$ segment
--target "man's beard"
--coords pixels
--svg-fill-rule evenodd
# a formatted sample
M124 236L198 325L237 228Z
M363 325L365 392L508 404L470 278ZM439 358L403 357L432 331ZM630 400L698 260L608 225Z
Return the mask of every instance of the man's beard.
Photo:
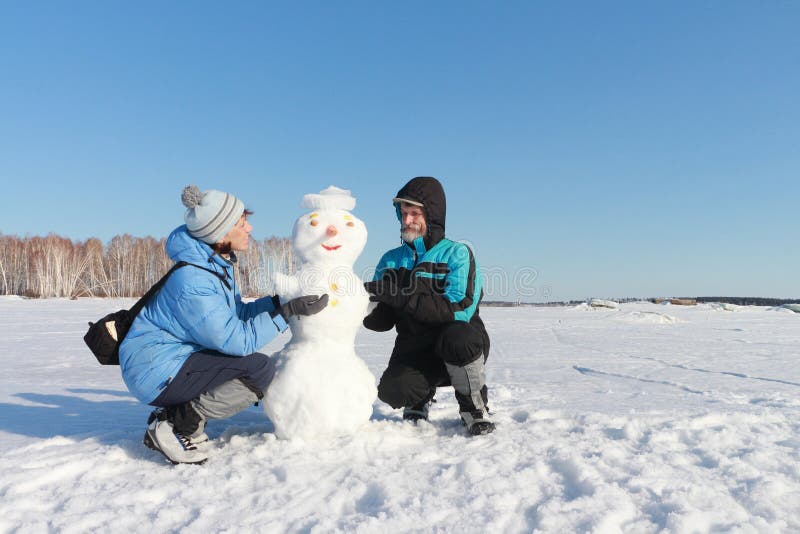
M421 232L419 227L413 227L409 226L401 228L401 237L403 241L407 243L412 244L415 239L423 236L423 233Z

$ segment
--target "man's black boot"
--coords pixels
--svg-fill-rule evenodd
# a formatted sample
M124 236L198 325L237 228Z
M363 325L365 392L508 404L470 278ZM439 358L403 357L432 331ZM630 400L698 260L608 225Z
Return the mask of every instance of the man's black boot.
M493 432L496 426L489 419L487 404L487 389L485 385L484 370L484 360L482 356L465 366L458 366L446 363L446 367L451 379L452 384L455 390L455 395L458 402L460 415L470 434L474 436L483 435Z
M436 402L434 398L435 392L434 388L427 397L412 407L405 407L403 411L403 420L415 422L422 420L428 421L429 415L429 410L432 403Z

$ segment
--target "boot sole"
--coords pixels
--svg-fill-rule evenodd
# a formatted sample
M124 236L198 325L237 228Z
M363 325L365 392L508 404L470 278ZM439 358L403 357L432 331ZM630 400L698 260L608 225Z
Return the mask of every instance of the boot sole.
M480 429L476 432L468 431L470 436L478 436L487 435L495 431L495 427L493 426L485 429Z
M487 428L478 429L474 431L468 428L466 422L462 417L461 421L462 425L467 429L467 434L470 436L480 436L489 434L493 432L496 428L496 423L493 423Z
M206 459L196 462L179 462L175 461L170 458L159 448L158 448L150 435L150 433L146 431L143 441L144 445L150 449L155 451L159 453L169 462L174 465L186 464L191 465L203 465L208 460Z

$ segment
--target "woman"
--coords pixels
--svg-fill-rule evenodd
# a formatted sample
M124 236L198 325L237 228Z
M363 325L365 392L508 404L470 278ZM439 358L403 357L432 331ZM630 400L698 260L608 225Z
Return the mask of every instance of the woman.
M173 463L201 463L207 460L209 445L204 429L207 420L231 417L262 398L274 375L274 363L269 356L256 351L287 329L287 319L293 315L311 315L326 308L328 296L304 296L281 305L278 297L265 297L250 303L243 303L233 276L236 251L247 250L251 228L247 218L251 213L234 195L215 190L201 191L194 185L183 189L182 200L187 209L184 217L186 224L175 229L167 239L166 250L172 260L191 264L175 271L160 291L147 304L134 321L120 348L120 362L123 378L128 388L140 401L159 407L150 415L144 441L147 446L161 453Z

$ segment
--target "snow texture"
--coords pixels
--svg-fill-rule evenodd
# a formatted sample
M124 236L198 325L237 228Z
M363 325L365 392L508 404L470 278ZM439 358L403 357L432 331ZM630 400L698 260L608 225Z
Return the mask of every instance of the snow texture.
M481 312L493 340L487 368L496 432L472 439L465 435L450 387L440 389L429 422L416 425L401 422L399 413L376 401L370 421L352 435L280 441L260 408L252 408L228 420L210 422L207 430L215 445L205 466L171 466L141 443L149 410L126 391L116 368L99 366L81 341L87 322L133 302L129 300L28 300L0 298L0 354L3 372L0 388L0 532L496 532L799 532L800 520L800 315L741 305L733 314L708 305L668 308L680 322L664 323L619 320L628 313L661 313L662 305L622 303L620 311L580 313L570 308L487 308ZM384 369L394 335L358 330L355 346L375 376ZM288 340L288 333L263 350L275 352Z
M331 186L317 195L305 195L301 206L315 210L298 217L293 230L293 248L302 262L298 272L293 275L277 273L274 278L274 285L283 302L302 295L329 294L329 303L325 310L315 315L290 318L292 340L276 356L276 375L264 398L264 408L279 438L303 438L352 434L369 421L376 396L375 379L363 360L355 354L355 337L367 312L369 300L362 281L353 270L353 264L366 244L367 232L365 224L348 210L355 208L355 200L348 191Z

